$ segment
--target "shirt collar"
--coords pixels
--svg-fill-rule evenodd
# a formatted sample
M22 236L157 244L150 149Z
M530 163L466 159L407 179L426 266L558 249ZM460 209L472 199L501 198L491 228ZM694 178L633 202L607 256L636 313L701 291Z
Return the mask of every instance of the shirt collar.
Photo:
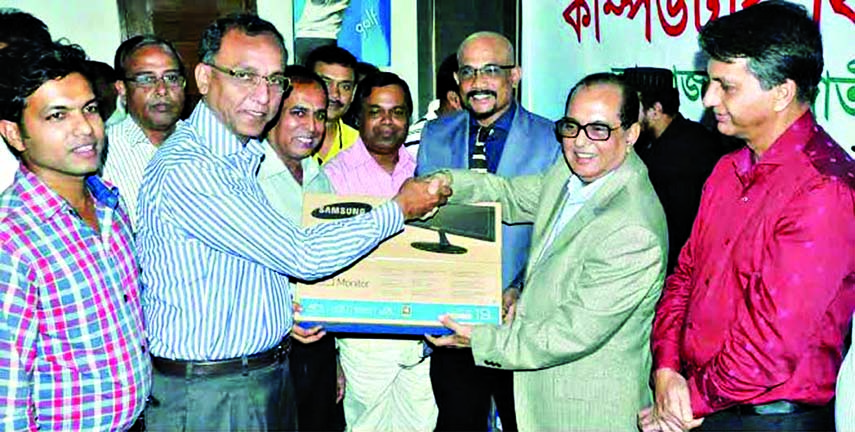
M761 165L776 166L788 163L803 157L804 153L804 147L810 137L816 130L817 123L809 109L783 132L755 163L753 151L746 147L740 150L736 155L733 162L738 176L743 180L747 180L756 167Z
M601 188L614 173L614 171L610 171L605 175L597 179L590 183L584 183L578 176L573 175L569 178L566 186L567 196L567 201L571 204L577 204L586 202Z
M153 146L141 128L136 122L131 115L127 115L124 119L115 126L120 131L119 136L125 137L126 140L130 147L137 147L141 145L148 145Z
M69 207L68 203L58 194L51 189L31 171L21 164L11 188L19 196L26 210L43 220L47 220L60 211ZM96 175L92 175L86 178L85 183L88 189L97 203L115 210L119 204L119 194L116 187L107 185Z
M259 179L265 179L275 177L281 175L293 176L290 171L273 148L269 141L265 140L263 149L264 159L259 169L258 176ZM313 157L307 157L301 160L301 164L303 171L303 185L307 184L321 173L320 166Z
M508 110L499 117L490 127L506 132L509 131L517 109L516 102L512 100ZM474 133L481 125L478 123L476 118L470 113L469 117L470 121L470 133Z
M245 144L230 130L226 126L217 116L214 111L207 106L206 102L203 98L197 105L187 122L194 127L202 142L207 143L212 153L223 156L226 156L248 150L253 154L260 155L264 154L264 146L265 144L256 139L251 139Z
M353 158L352 163L353 167L358 167L370 164L382 169L374 158L368 151L364 142L360 136L354 143L350 150ZM411 155L402 144L398 151L399 158L394 170L393 175L397 172L403 169L406 169L411 166L414 167L416 162L412 155Z

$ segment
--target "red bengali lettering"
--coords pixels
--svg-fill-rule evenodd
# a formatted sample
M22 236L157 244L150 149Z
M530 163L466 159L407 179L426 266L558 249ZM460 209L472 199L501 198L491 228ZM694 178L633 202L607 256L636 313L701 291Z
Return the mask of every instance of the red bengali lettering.
M710 12L710 16L702 22L701 13L701 0L694 0L694 21L696 30L700 32L701 28L707 23L718 18L720 11L720 0L706 0L706 9Z
M634 19L643 5L645 11L645 38L649 43L651 40L651 23L650 0L620 0L620 4L613 3L613 0L607 0L603 9L605 14L612 14L618 16L622 15L627 8L629 8L629 12L627 16L630 19Z
M571 26L576 33L578 41L581 43L582 37L582 28L590 26L592 18L591 10L586 0L573 0L562 13L564 21ZM594 0L594 12L593 16L596 40L600 41L598 0Z
M847 18L855 25L855 12L852 8L847 5L845 0L830 0L831 7L834 12ZM818 12L814 18L818 20L819 15Z
M688 10L685 0L665 0L667 13L670 18L675 18L679 16L679 21L675 24L669 23L663 13L662 0L657 0L658 9L657 7L659 19L663 29L668 36L675 37L680 36L685 30L688 18Z

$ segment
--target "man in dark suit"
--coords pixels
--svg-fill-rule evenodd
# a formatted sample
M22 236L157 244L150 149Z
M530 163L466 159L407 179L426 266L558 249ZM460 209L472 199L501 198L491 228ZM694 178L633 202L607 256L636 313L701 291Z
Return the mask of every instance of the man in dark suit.
M639 92L641 104L641 120L642 136L634 149L648 167L648 175L665 211L668 226L669 248L667 271L671 273L682 248L689 236L698 208L704 183L724 151L720 135L712 132L699 123L687 119L679 113L680 102L678 90L675 85L673 72L667 69L647 67L637 67L624 70L623 78Z
M462 42L457 53L459 67L455 77L459 85L464 111L439 118L425 125L418 155L417 173L428 173L443 168L460 168L509 176L535 174L545 171L558 156L560 148L556 143L551 122L520 107L514 100L514 90L521 80L521 69L516 65L513 46L504 36L489 32L481 32L470 35ZM440 348L432 353L431 377L439 413L436 430L487 430L491 395L495 400L504 430L516 430L516 422L514 414L512 372L492 370L475 366L471 351ZM529 253L531 225L503 225L503 278L505 311L512 310L521 288L523 270Z

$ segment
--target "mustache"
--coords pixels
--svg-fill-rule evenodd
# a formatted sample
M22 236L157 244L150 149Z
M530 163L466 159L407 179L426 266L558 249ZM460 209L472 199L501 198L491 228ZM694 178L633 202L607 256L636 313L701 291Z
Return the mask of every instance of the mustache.
M473 90L467 93L466 94L466 98L469 99L475 96L484 95L488 96L497 97L497 93L491 90Z

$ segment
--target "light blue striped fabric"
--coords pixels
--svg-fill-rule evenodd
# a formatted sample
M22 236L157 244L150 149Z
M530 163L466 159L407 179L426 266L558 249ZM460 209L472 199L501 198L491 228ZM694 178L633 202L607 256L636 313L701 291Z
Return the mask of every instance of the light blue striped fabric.
M143 306L152 354L159 357L188 360L211 360L231 358L257 353L272 348L289 332L292 322L288 276L310 280L328 275L348 265L403 228L403 215L396 203L390 201L367 214L302 230L275 210L264 196L256 177L263 152L263 143L251 139L245 146L217 118L202 101L195 109L190 118L171 135L146 168L138 202L138 251L143 289Z

